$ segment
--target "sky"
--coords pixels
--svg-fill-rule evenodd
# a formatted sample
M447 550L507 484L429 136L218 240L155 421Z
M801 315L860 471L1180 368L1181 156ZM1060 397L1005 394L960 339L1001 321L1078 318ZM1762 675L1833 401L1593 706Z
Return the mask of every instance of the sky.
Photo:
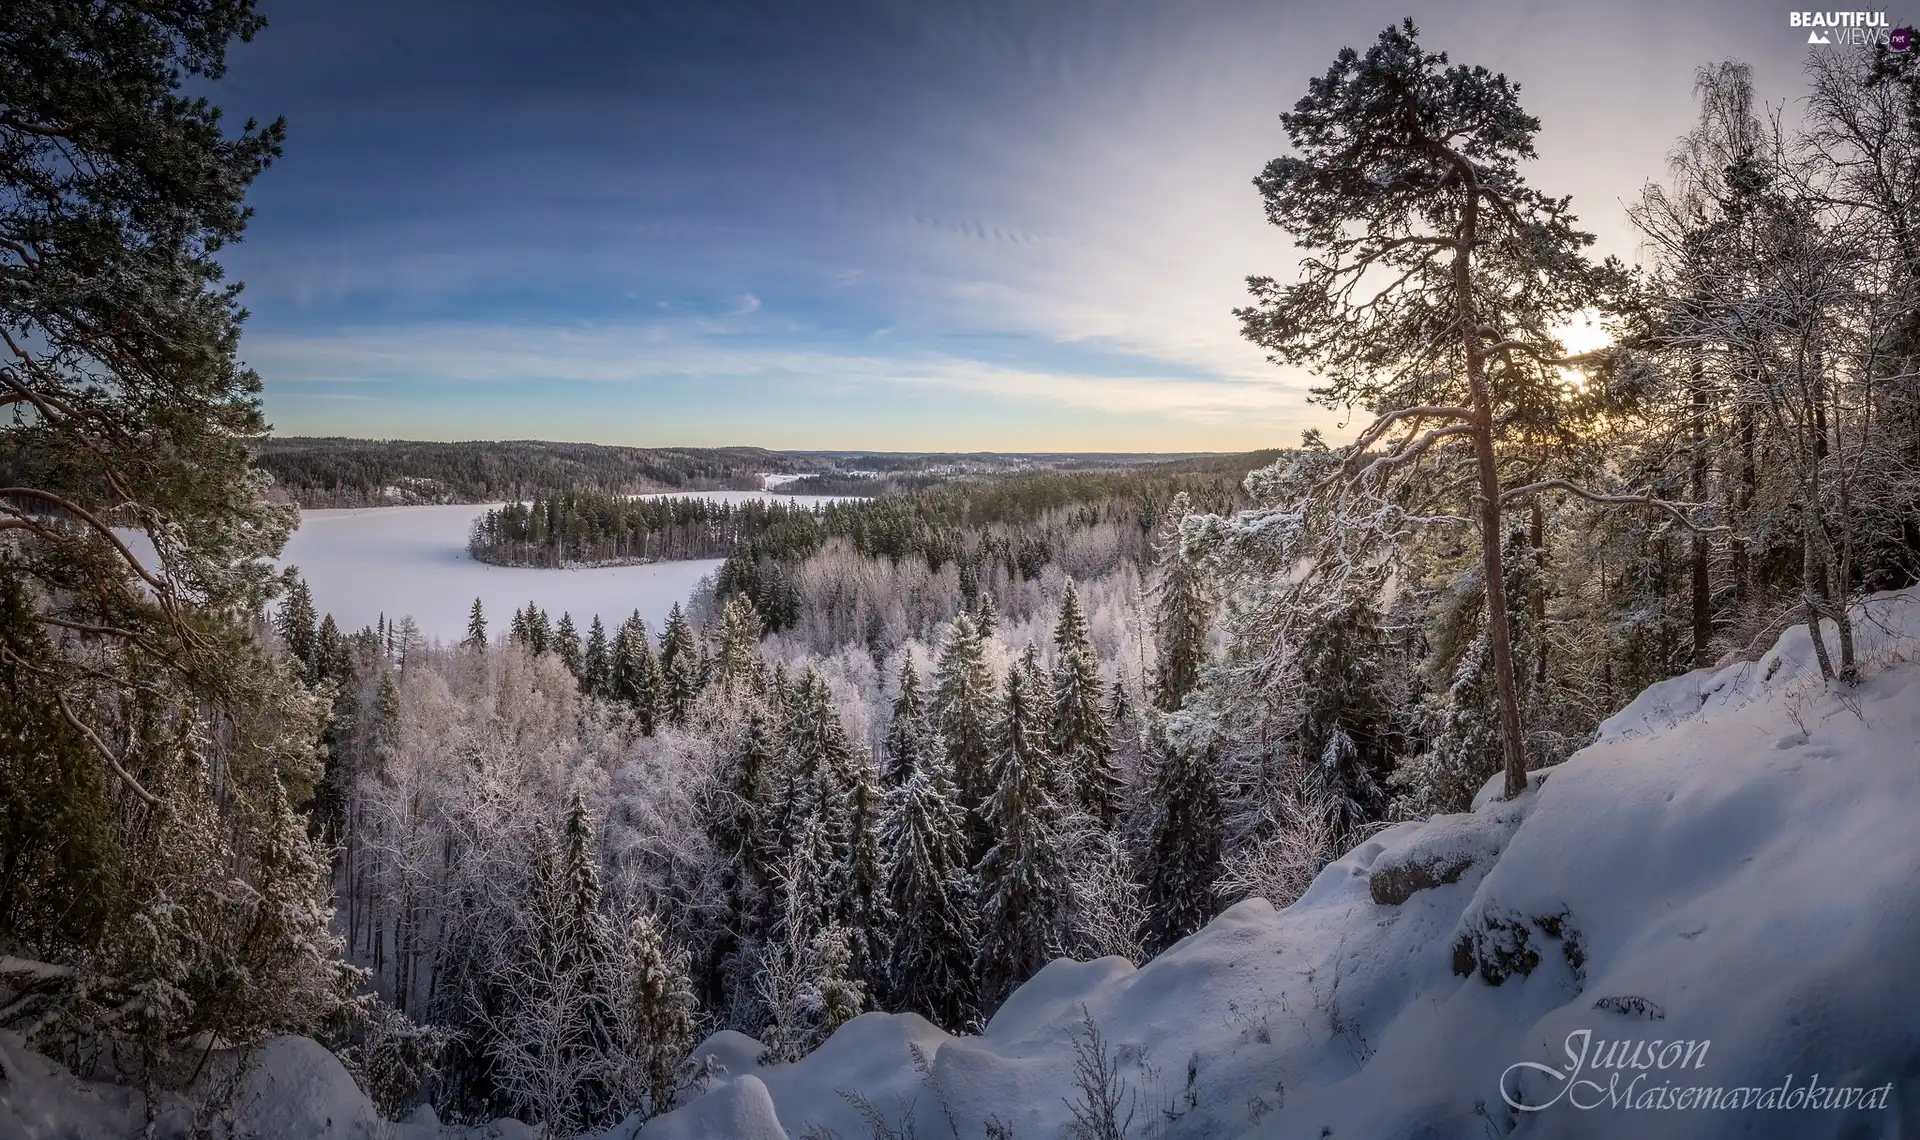
M1309 375L1273 366L1238 333L1247 275L1291 276L1299 255L1265 219L1251 179L1287 146L1278 118L1347 44L1364 49L1386 25L1413 15L1427 47L1510 74L1543 127L1528 178L1547 192L1570 195L1600 254L1637 255L1625 210L1691 122L1694 69L1722 57L1747 59L1769 104L1798 98L1805 37L1774 4L1467 0L1455 3L1265 0L897 0L891 3L562 0L261 0L269 25L209 92L233 117L288 118L287 153L256 184L248 239L222 255L250 313L241 356L263 375L267 413L279 434L421 439L554 439L616 444L867 450L1226 451L1293 446L1306 426L1340 434L1341 417L1308 404Z

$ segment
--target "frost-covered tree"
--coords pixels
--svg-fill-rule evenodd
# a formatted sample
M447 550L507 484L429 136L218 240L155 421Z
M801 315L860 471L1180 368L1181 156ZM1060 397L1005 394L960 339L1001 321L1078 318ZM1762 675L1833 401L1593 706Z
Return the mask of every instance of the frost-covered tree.
M627 932L627 953L630 961L625 1033L629 1041L634 1075L645 1095L645 1114L651 1117L671 1108L679 1068L693 1046L697 1005L687 973L687 952L669 949L653 916L643 912L634 917Z
M1195 563L1180 549L1179 530L1183 518L1191 511L1191 502L1184 492L1175 496L1166 513L1159 548L1159 575L1154 598L1154 637L1157 656L1154 683L1155 705L1164 712L1178 711L1198 681L1206 653L1206 642L1211 616L1211 608Z
M984 647L971 619L963 613L953 618L936 670L932 714L937 730L946 747L948 767L958 789L960 804L967 819L970 863L983 855L990 840L982 809L993 788L992 768L994 761L993 719L995 698L992 671L986 660Z
M992 843L976 870L981 934L975 968L984 1009L992 1009L1067 945L1071 907L1061 805L1055 799L1055 776L1039 726L1042 695L1035 692L1026 671L1017 664L1009 669L994 728L991 776L993 790L983 809Z
M1356 542L1370 533L1387 542L1418 522L1477 527L1508 796L1524 789L1527 764L1502 567L1504 507L1553 490L1608 502L1652 502L1649 496L1593 492L1566 478L1546 442L1566 438L1597 410L1596 397L1561 380L1568 356L1552 331L1571 315L1620 293L1625 274L1617 265L1595 266L1583 254L1592 237L1576 228L1567 202L1532 189L1519 174L1539 127L1505 77L1422 50L1412 21L1386 29L1364 54L1346 48L1282 121L1296 153L1271 161L1257 180L1270 219L1310 254L1293 284L1250 277L1255 305L1237 311L1247 337L1269 349L1276 362L1312 368L1323 382L1314 399L1331 407L1365 408L1377 416L1311 486L1298 557L1305 579L1340 573ZM1531 481L1510 486L1501 468L1502 455Z
M885 992L890 1008L914 1011L951 1030L963 1027L975 1013L973 961L976 934L972 874L967 864L964 819L956 788L948 774L943 744L934 734L913 737L911 750L896 756L897 780L888 792L881 840L888 868L884 895L896 922L887 963Z
M470 610L465 640L463 644L470 648L485 648L487 644L487 626L481 599L477 595Z
M591 622L582 653L581 680L584 691L596 696L605 696L609 694L612 666L611 649L603 622L596 613Z
M577 629L569 612L564 612L554 631L550 649L558 654L569 670L578 679L584 679L582 647Z
M677 725L685 724L704 679L700 659L700 649L696 644L691 625L677 601L670 610L662 634L659 659L661 713L668 722Z
M285 648L304 664L311 659L318 618L307 583L290 567L285 595L278 608L273 624Z
M932 729L927 720L927 710L920 688L919 678L911 657L906 657L901 666L898 693L893 703L884 744L885 768L885 785L889 789L901 786L919 764Z
M1147 916L1140 935L1143 948L1150 956L1161 952L1209 922L1220 910L1215 885L1221 874L1221 808L1211 749L1205 742L1156 740L1163 752L1155 765L1154 800L1160 807L1147 860L1144 903Z
M1121 777L1115 766L1113 741L1103 706L1103 693L1087 621L1078 589L1068 581L1054 635L1056 663L1051 680L1050 752L1063 774L1062 785L1072 789L1079 808L1103 828L1110 828L1118 817L1124 789Z
M645 734L652 735L662 719L662 686L657 664L645 624L636 611L622 625L614 641L609 670L609 683L612 696L628 705L633 711L637 727Z
M717 676L718 682L731 693L751 686L758 657L757 650L763 627L760 617L751 600L744 595L735 595L723 609Z

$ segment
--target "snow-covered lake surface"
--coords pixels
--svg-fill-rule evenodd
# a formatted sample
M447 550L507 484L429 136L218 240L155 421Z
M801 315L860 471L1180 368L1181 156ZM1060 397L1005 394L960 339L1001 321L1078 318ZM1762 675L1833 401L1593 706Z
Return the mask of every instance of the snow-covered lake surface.
M316 610L333 615L342 628L349 631L373 625L382 614L391 619L411 615L428 637L452 642L463 637L473 599L479 597L493 633L503 632L513 613L531 600L557 619L568 611L583 632L596 614L611 628L637 609L656 633L672 604L685 601L697 582L721 564L713 559L617 567L558 569L496 567L472 560L465 549L472 523L490 504L314 510L307 511L283 555L282 565L295 565L312 590ZM825 496L774 495L764 491L691 492L691 497L734 502L768 498L814 506L834 500Z

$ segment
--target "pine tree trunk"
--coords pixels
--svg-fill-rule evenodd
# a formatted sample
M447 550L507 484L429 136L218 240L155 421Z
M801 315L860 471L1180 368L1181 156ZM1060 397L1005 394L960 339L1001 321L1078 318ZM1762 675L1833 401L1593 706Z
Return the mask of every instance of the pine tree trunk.
M1503 570L1501 535L1501 491L1494 445L1494 407L1472 295L1471 252L1477 239L1478 188L1466 174L1458 238L1452 269L1456 308L1474 414L1473 433L1479 480L1478 495L1488 633L1493 656L1504 759L1504 797L1512 799L1526 789L1526 769Z
M1692 666L1696 668L1707 666L1711 631L1711 592L1707 542L1705 536L1696 531L1691 538ZM1707 405L1703 363L1696 352L1691 369L1692 388L1690 434L1691 451L1690 498L1695 503L1705 502L1708 460L1705 445L1705 424Z

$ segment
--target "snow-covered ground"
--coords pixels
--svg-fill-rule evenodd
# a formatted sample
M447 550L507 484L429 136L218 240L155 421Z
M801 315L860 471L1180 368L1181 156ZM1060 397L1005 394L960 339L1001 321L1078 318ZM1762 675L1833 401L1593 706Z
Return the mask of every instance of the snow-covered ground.
M1392 827L1329 866L1300 901L1278 913L1261 899L1242 903L1140 970L1119 959L1054 962L1019 990L978 1037L950 1037L914 1015L865 1014L798 1063L760 1067L752 1039L724 1031L696 1049L723 1069L704 1095L639 1130L640 1140L786 1140L800 1136L1053 1139L1071 1136L1075 1109L1088 1110L1075 1062L1105 1067L1126 1137L1393 1140L1420 1138L1894 1138L1920 1135L1920 846L1920 591L1881 596L1855 609L1865 679L1844 697L1819 685L1805 628L1792 629L1762 659L1656 684L1601 727L1597 741L1505 803L1485 789L1474 812ZM399 1125L381 1125L333 1058L308 1041L274 1041L244 1087L236 1136L384 1136L399 1140L531 1136L514 1123L440 1132L425 1109ZM122 1089L81 1084L0 1033L0 1138L133 1136L138 1102ZM184 1108L169 1101L157 1135L175 1135ZM635 1121L601 1139L629 1140Z
M1327 868L1304 898L1282 912L1251 899L1138 971L1121 959L1052 963L1005 1003L980 1037L949 1037L915 1016L863 1015L799 1063L761 1068L752 1040L724 1032L699 1047L728 1070L703 1097L644 1128L643 1140L774 1140L803 1134L873 1136L861 1100L897 1135L1056 1139L1085 1105L1074 1071L1098 1031L1134 1137L1377 1140L1419 1137L1908 1137L1920 1132L1920 841L1920 665L1920 594L1885 595L1856 610L1868 677L1844 699L1820 688L1805 628L1793 629L1763 659L1656 684L1603 726L1596 742L1507 803L1484 791L1477 811L1387 830ZM1847 1098L1883 1107L1808 1108ZM1607 1067L1618 1051L1645 1066Z

